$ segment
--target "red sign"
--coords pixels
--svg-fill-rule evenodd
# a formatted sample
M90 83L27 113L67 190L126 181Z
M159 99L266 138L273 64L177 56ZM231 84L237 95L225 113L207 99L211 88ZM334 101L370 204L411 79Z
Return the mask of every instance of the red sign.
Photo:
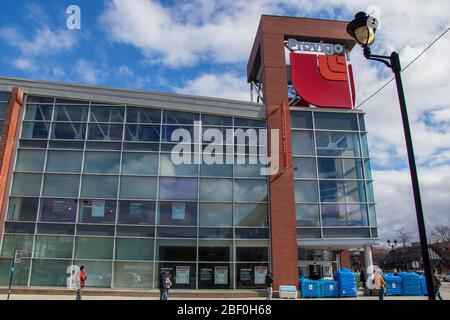
M347 62L344 56L331 55L303 54L290 52L291 73L292 83L296 92L303 100L312 105L319 107L337 108L352 109L354 105L355 95L352 67Z

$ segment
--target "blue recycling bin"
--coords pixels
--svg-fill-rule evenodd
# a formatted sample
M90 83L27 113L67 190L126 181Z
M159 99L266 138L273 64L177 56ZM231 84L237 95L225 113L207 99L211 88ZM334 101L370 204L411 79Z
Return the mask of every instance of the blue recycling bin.
M357 295L357 287L355 277L354 275L349 269L345 268L340 268L342 269L336 271L334 274L334 278L337 282L338 284L339 296L342 297L356 297Z
M386 274L388 275L383 275L383 278L386 283L386 295L391 296L401 296L403 291L402 286L402 278L398 276L395 276L391 274Z
M428 294L427 284L425 275L421 275L420 278L421 291L422 295L427 296Z
M321 292L320 285L319 281L316 280L302 279L300 286L302 299L303 298L320 298L321 296Z
M321 297L331 298L332 297L338 297L339 295L338 282L333 280L319 280L321 292Z
M420 277L417 273L413 272L400 272L399 275L402 279L402 285L403 285L402 289L402 294L405 296L422 296L421 283Z

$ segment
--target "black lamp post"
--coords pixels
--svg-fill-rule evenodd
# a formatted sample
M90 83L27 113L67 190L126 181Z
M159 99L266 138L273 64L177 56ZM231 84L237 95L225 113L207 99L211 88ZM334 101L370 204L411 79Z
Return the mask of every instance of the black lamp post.
M363 48L364 55L367 59L378 61L383 63L392 70L395 76L399 100L408 157L410 172L412 182L415 206L423 261L425 272L429 300L435 300L434 288L432 281L432 275L428 250L427 239L418 179L412 140L411 135L404 92L401 77L401 67L398 53L392 52L390 56L376 55L372 54L370 48L375 39L375 34L377 26L377 20L363 12L358 12L353 20L347 25L347 33L355 39Z

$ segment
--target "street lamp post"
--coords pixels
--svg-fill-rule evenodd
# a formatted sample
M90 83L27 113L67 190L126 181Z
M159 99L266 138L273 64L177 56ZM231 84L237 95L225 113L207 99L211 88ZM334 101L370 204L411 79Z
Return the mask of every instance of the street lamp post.
M396 270L397 266L397 248L396 250L397 245L397 241L395 238L392 244L391 243L391 242L388 238L387 243L390 248L391 252L394 252L394 267Z
M405 139L407 151L415 205L423 261L425 272L429 300L435 300L434 289L432 279L432 275L428 250L428 246L419 185L414 153L407 111L406 103L401 76L401 67L398 53L392 52L390 56L374 55L371 53L370 46L374 42L376 29L378 24L375 18L369 16L363 12L358 12L353 20L347 25L347 33L355 39L363 48L364 55L367 59L381 62L391 69L394 73L399 101Z

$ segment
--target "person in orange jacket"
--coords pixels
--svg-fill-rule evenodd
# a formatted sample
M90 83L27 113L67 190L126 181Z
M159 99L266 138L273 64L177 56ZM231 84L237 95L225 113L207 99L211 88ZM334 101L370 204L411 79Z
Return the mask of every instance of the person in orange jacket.
M76 276L76 287L77 291L76 300L82 300L82 291L85 286L86 276L85 267L83 266L81 266L79 271Z

